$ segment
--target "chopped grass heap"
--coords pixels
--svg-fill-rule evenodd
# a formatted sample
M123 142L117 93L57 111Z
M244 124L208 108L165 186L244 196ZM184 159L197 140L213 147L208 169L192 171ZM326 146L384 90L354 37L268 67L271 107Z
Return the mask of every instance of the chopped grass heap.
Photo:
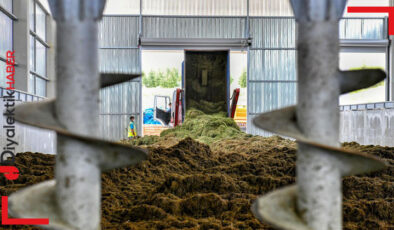
M225 116L225 114L221 113L210 115L205 114L198 110L190 109L187 113L183 124L172 129L165 130L161 133L161 137L176 137L182 139L188 137L199 141L206 144L210 144L218 140L227 139L247 135L243 132L242 132L233 119Z
M250 136L240 130L238 126L232 118L226 117L226 113L219 113L211 115L206 114L199 110L194 109L190 109L187 113L183 124L171 129L165 130L161 133L160 137L147 136L134 140L130 141L126 141L126 143L130 143L134 145L151 145L158 142L162 141L172 139L180 140L188 137L199 141L206 144L211 144L220 140L230 139L235 138L240 138Z

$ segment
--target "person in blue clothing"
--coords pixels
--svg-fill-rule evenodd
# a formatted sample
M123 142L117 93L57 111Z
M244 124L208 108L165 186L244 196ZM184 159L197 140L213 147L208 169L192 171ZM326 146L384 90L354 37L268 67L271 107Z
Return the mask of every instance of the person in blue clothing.
M137 134L136 127L134 121L134 116L130 116L130 122L128 126L128 139L132 139L137 138Z
M166 112L171 112L172 107L172 103L170 101L169 106L169 107Z

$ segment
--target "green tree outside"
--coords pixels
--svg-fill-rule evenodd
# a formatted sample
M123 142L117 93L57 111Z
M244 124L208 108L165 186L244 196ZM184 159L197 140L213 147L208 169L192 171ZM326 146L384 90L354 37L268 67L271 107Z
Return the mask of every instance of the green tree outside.
M241 75L238 82L241 88L246 88L247 86L247 75L246 70L244 70Z
M165 75L160 69L157 73L156 71L156 82L155 87L157 87L165 85L165 80L166 82Z
M156 73L154 71L150 71L147 76L143 75L142 82L144 86L148 88L152 88L156 87L157 83L156 78Z
M150 71L147 77L144 73L142 76L142 83L145 87L150 88L160 87L165 88L172 88L179 87L181 82L181 76L176 68L168 68L163 72L160 70L156 72L157 71Z

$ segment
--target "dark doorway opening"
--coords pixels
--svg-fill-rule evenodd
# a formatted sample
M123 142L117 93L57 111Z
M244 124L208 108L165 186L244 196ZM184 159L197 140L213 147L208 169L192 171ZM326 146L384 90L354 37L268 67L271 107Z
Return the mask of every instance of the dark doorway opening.
M207 114L219 113L222 112L227 114L229 107L228 102L229 104L229 51L185 51L185 72L184 77L186 101L186 108L189 109L194 108L202 111Z

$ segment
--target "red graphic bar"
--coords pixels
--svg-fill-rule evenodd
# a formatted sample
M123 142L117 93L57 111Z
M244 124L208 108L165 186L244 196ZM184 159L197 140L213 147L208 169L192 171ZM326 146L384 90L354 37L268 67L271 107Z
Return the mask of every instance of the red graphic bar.
M347 7L348 13L388 13L389 15L389 35L394 35L394 7Z
M0 173L3 173L7 180L14 180L18 179L19 175L19 171L16 167L12 166L0 166Z
M9 219L8 216L8 197L6 196L2 196L2 209L1 207L2 213L2 225L48 225L49 223L49 219L16 219L18 218L13 219Z

